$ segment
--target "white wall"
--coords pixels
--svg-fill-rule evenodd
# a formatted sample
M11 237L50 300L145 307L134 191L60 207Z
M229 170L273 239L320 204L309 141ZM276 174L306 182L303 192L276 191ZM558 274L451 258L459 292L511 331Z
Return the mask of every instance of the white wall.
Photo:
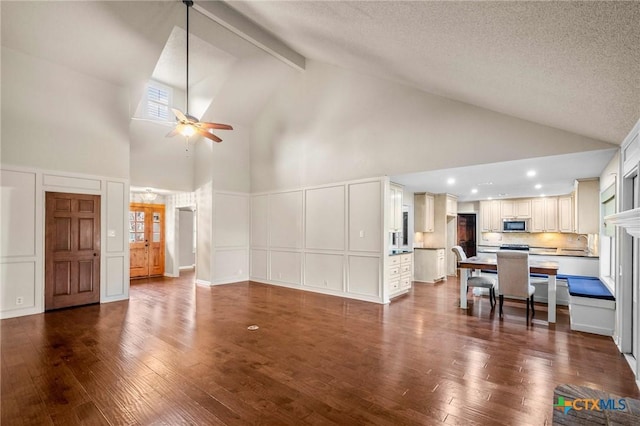
M252 194L251 199L251 235L250 278L256 281L317 292L382 303L388 301L383 285L384 253L384 192L389 183L383 178L338 183L295 190Z
M2 141L1 152L2 163L37 168L120 178L129 178L129 151L127 90L123 88L77 72L65 67L2 47L2 91L1 112L2 118L1 137Z
M126 180L87 175L74 174L3 165L0 178L1 186L1 206L0 227L2 234L0 251L0 318L7 318L44 312L44 243L45 193L49 191L101 195L101 228L100 299L102 303L128 298L129 283L128 208L128 184ZM22 304L17 303L18 296L24 299Z
M410 87L309 60L305 72L292 77L270 101L256 122L251 147L251 191L255 192L308 186L368 177L406 173L606 148L612 148L609 144L423 92Z

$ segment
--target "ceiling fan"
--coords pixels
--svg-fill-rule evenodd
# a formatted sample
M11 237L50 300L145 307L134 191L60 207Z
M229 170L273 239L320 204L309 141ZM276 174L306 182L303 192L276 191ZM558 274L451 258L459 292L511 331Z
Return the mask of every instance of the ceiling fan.
M193 5L193 0L182 0L186 7L186 88L186 109L185 113L175 108L170 108L176 117L177 124L175 128L166 135L166 137L172 137L178 135L182 135L188 138L195 135L202 136L216 142L222 142L222 140L211 131L216 130L233 130L232 126L226 124L222 124L209 122L202 122L188 113L189 99L189 10Z

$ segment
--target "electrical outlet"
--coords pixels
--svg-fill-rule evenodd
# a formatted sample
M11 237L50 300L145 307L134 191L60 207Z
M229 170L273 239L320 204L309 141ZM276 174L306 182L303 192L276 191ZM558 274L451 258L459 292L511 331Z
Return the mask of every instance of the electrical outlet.
M364 230L360 230L359 232L359 236L360 238L364 238L365 234Z
M242 269L238 269L237 274L237 275L241 275L242 273Z
M328 281L326 280L322 281L324 282L324 286L327 286L328 285Z
M16 300L15 304L17 305L21 305L25 302L24 301L23 297L17 297Z
M278 278L282 278L282 272L279 272L278 274Z

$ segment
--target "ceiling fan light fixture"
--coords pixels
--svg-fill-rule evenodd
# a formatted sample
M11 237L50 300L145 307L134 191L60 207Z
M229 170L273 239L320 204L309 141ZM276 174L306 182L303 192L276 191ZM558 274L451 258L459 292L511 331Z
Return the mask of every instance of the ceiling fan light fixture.
M225 124L215 123L200 121L195 117L189 114L189 8L193 6L193 0L181 0L186 7L186 82L185 86L186 106L184 113L176 108L170 108L176 117L176 127L165 136L172 137L179 134L187 138L187 152L188 150L189 138L193 136L202 136L215 142L222 142L222 139L215 135L212 130L214 129L221 130L233 130L232 126Z
M180 133L184 136L188 138L192 136L196 133L196 130L194 126L189 124L185 125L184 124L180 130Z

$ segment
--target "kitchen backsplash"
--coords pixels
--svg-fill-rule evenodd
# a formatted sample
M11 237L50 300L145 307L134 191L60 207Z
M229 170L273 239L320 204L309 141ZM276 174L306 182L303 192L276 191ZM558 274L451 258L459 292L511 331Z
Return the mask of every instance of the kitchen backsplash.
M526 244L532 247L557 248L570 248L587 249L587 235L560 233L482 233L480 241L478 241L477 245L494 246L499 246L502 244Z

